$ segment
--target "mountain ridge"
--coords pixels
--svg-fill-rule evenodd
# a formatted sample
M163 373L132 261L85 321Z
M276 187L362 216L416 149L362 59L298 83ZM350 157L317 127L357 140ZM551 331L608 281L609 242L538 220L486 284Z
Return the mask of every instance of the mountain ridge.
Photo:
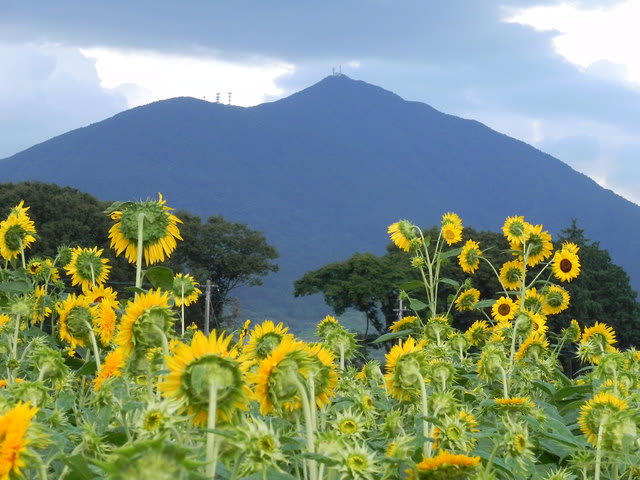
M436 224L444 211L456 211L470 227L498 231L507 215L523 215L556 234L576 217L589 238L599 241L629 273L636 291L640 285L640 262L632 259L632 249L624 239L640 230L640 208L550 155L477 122L443 113L426 104L406 100L380 87L342 75L327 77L314 85L281 100L250 107L224 105L186 97L170 99L131 109L99 122L56 137L3 160L0 181L40 180L73 186L105 200L126 200L154 196L161 190L170 205L205 217L218 213L262 231L281 252L281 272L269 279L259 295L255 288L243 292L242 304L256 317L273 316L319 315L318 299L289 299L275 310L265 311L251 306L251 295L273 297L291 295L291 282L310 269L346 258L358 250L382 254L388 241L386 226L403 217L425 227ZM620 219L611 218L610 211L618 211Z

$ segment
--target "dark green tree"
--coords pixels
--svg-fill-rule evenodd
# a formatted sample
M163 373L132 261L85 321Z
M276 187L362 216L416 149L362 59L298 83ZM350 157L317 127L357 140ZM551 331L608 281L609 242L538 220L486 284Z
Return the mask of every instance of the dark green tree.
M278 271L278 265L272 261L280 256L276 249L268 243L263 233L251 229L245 224L228 221L221 216L210 216L204 225L199 217L180 210L175 215L182 220L181 233L184 241L179 243L177 249L166 264L177 271L190 273L203 286L208 279L212 282L211 303L213 318L219 321L223 315L225 306L229 304L233 290L241 286L255 286L262 285L264 277L270 273ZM205 305L200 301L202 310Z
M573 242L580 247L579 255L581 266L580 276L571 282L563 285L571 295L570 307L560 315L553 317L559 326L566 326L571 319L575 319L583 326L593 325L596 321L603 322L613 327L617 335L618 347L623 348L640 346L640 306L637 301L637 293L631 289L629 276L620 266L613 264L609 252L601 249L599 242L591 241L585 237L583 229L578 228L575 218L569 227L561 232L558 242L558 246L564 241Z

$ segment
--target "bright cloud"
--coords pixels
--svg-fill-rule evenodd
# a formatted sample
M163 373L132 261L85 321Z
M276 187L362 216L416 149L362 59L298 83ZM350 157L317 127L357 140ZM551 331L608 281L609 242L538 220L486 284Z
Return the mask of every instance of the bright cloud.
M530 26L539 31L553 31L558 32L553 41L556 51L570 62L585 69L601 61L608 62L625 67L623 80L640 85L640 58L637 54L637 46L640 42L640 31L637 27L637 21L640 16L640 0L629 0L607 9L581 9L574 4L564 3L553 6L536 6L518 10L504 21Z
M276 80L284 75L291 75L295 69L293 65L287 63L265 59L254 59L249 62L235 63L209 58L172 55L146 51L123 50L107 48L81 49L82 54L95 61L95 67L100 78L102 87L118 91L125 95L130 107L136 106L163 99L182 96L189 96L214 101L219 93L221 103L227 103L231 92L231 103L235 105L248 106L259 104L276 97L280 97L286 93L276 85Z

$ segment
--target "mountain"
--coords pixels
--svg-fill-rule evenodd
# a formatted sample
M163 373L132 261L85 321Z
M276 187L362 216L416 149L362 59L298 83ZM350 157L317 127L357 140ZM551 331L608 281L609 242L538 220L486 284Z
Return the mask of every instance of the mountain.
M385 227L403 217L425 227L438 223L443 212L455 211L468 226L498 231L507 215L524 215L531 223L541 223L555 235L575 218L589 239L597 240L630 275L634 289L640 290L640 261L629 238L640 238L640 207L603 188L559 160L524 143L497 132L476 121L445 114L425 104L408 101L384 89L337 74L284 99L248 108L212 103L191 98L175 98L128 110L98 123L63 134L0 161L0 181L41 180L74 187L105 200L131 200L163 193L169 205L206 217L215 213L265 232L267 239L279 249L281 271L267 278L265 286L241 291L242 314L257 321L265 317L292 323L315 322L328 311L319 298L292 298L292 282L308 271L332 261L344 260L357 251L383 252L388 240Z

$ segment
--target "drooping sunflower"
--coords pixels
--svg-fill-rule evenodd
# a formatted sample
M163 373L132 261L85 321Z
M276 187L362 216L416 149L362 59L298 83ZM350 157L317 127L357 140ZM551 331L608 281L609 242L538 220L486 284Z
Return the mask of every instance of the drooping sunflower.
M95 391L99 391L107 380L111 378L121 376L127 357L124 353L123 349L117 348L105 356L104 362L93 381L93 387Z
M289 412L302 408L302 401L300 395L300 385L304 384L310 372L312 361L308 346L303 342L297 340L291 336L287 336L272 350L270 354L259 363L257 371L249 375L250 383L254 385L253 396L259 403L261 412L264 416L274 410Z
M556 252L553 258L552 267L552 271L554 275L558 280L568 282L578 277L580 273L580 263L578 255L569 249L562 249Z
M499 322L504 322L512 320L518 310L519 306L519 301L515 301L509 297L502 296L493 304L492 309L492 317Z
M162 344L162 334L167 338L175 320L173 313L169 307L169 293L158 290L152 290L145 293L140 294L126 306L120 324L119 330L115 340L116 345L123 348L125 355L129 356L136 347L149 348L157 347Z
M96 286L104 284L107 280L111 268L108 264L108 259L102 257L103 250L96 247L90 248L77 247L71 250L71 258L69 263L64 267L67 274L71 277L72 285L79 285L82 289L83 293Z
M522 360L526 358L532 358L537 359L548 350L549 343L544 335L539 333L532 333L520 346L515 356L516 360Z
M442 217L441 221L441 225L452 224L456 225L457 226L462 227L462 221L460 217L455 213L451 212L446 212Z
M499 273L500 281L506 290L517 290L521 287L523 279L523 262L520 260L514 260L503 263Z
M117 255L124 254L130 263L136 263L138 252L139 220L143 221L142 230L144 264L149 265L164 261L175 249L177 245L177 240L182 240L178 227L182 221L171 213L171 208L165 205L166 202L159 193L158 201L149 199L145 201L117 203L111 206L107 213L116 223L109 229L110 246L115 250Z
M522 243L526 239L525 235L529 224L525 221L523 216L515 216L511 217L507 217L504 224L502 228L504 235L509 243Z
M31 443L30 432L32 428L32 421L38 410L37 408L31 407L29 403L20 403L0 416L0 480L6 480L23 477L22 469L26 467L25 456L28 452L29 444Z
M59 315L59 335L62 340L68 343L72 349L78 347L85 347L90 340L91 331L92 331L96 314L95 307L92 306L88 298L82 295L70 294L58 304L56 309Z
M480 464L480 457L477 456L473 457L462 454L456 454L446 451L441 451L438 455L428 458L424 458L421 462L416 465L415 469L407 469L408 480L418 480L436 478L444 478L458 480L462 480L470 477L473 472Z
M39 285L35 287L33 297L33 306L31 314L32 323L37 324L43 322L45 318L49 317L52 311L49 305L50 304L50 300L45 289L44 285Z
M521 309L517 314L514 326L519 334L526 338L533 333L546 334L548 329L547 320L545 316L539 313L524 309Z
M478 242L472 240L468 240L463 247L461 252L458 257L459 264L463 272L471 274L478 270L480 263L480 257L483 255Z
M199 284L192 275L179 273L174 276L172 292L174 300L176 306L180 307L183 303L186 307L196 302L199 296L203 292L197 287Z
M617 342L616 334L612 327L600 322L594 322L596 323L592 326L584 328L580 342L583 343L593 342L600 346L603 351L609 351L609 347L610 347Z
M486 342L489 338L491 334L489 324L484 320L477 320L468 328L465 334L472 346L479 346Z
M288 332L288 327L284 327L283 323L278 323L276 326L272 320L264 320L261 324L257 324L249 334L249 339L243 349L243 357L250 362L259 362L266 358L284 339L292 339L293 335Z
M389 328L390 332L394 333L414 326L417 324L418 316L405 316L398 320L393 323Z
M458 311L462 311L473 310L475 306L480 300L480 291L474 288L470 288L463 291L459 294L454 303Z
M200 330L195 333L190 345L179 344L172 355L166 358L169 373L158 388L164 396L177 402L181 409L192 416L194 425L206 425L207 421L211 388L216 390L216 413L217 419L227 422L234 418L238 409L246 410L250 391L244 380L245 371L238 359L238 350L229 348L233 335L218 334L215 330L207 338Z
M315 344L308 347L311 361L308 370L313 377L315 397L316 405L320 408L330 403L330 398L334 395L338 380L338 374L334 354L322 344Z
M543 294L542 294L534 287L526 289L523 305L523 309L536 313L542 313L545 299Z
M24 212L20 211L12 211L5 221L0 222L0 256L6 260L11 260L15 258L31 245L36 239L35 235L36 231L34 223L29 217L26 211L27 207ZM17 208L21 207L24 202L20 202Z
M415 230L415 226L407 220L401 220L390 225L387 232L390 236L392 242L399 248L407 252L411 250L412 243L417 237Z
M417 398L420 394L420 378L424 379L427 375L428 365L428 361L425 355L423 348L427 342L423 340L417 342L413 337L409 337L404 342L400 342L393 346L390 351L386 355L386 370L385 379L389 395L401 401L411 400Z
M316 335L321 338L325 338L335 329L340 327L339 323L335 317L331 315L326 315L318 324L316 327Z
M521 411L527 411L533 409L535 405L532 400L528 397L511 397L509 398L494 398L495 403L499 406L510 410Z
M570 295L565 289L557 285L551 285L543 290L544 295L543 308L542 312L546 315L551 315L560 313L569 307L570 301Z
M597 445L598 432L601 422L611 424L616 421L616 418L620 412L626 411L629 407L626 401L606 392L599 392L592 399L588 401L581 407L578 422L580 429L586 438L588 442L595 446Z
M525 244L527 252L526 250L527 265L532 267L543 261L551 256L553 249L552 236L546 231L542 231L543 225L532 225L527 228Z

